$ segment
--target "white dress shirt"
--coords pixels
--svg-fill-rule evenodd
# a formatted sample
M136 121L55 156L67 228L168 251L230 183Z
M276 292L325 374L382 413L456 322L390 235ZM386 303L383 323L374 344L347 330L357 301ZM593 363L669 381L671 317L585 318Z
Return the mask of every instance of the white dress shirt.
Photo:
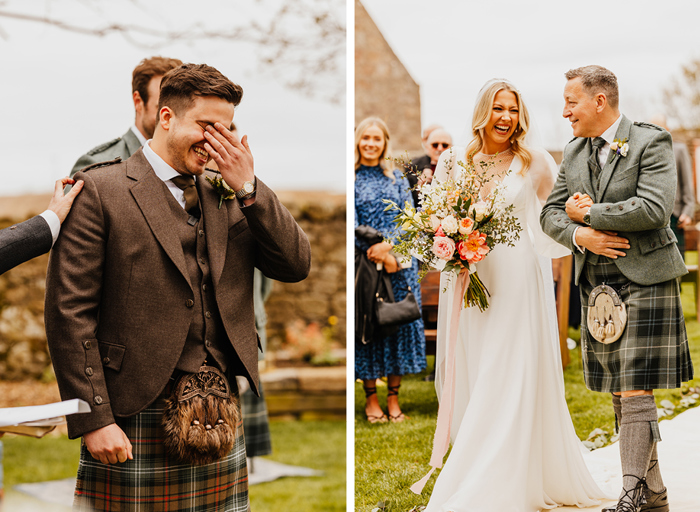
M156 174L165 184L173 196L184 209L186 204L183 190L178 187L171 179L181 175L150 148L150 140L147 143L143 145L143 153ZM195 175L195 181L197 178Z
M137 125L133 124L130 129L134 134L137 138L142 146L145 146L147 140L145 137L136 126Z
M57 215L54 211L48 209L40 214L40 215L47 223L51 231L53 241L52 244L55 243L60 231L61 223Z

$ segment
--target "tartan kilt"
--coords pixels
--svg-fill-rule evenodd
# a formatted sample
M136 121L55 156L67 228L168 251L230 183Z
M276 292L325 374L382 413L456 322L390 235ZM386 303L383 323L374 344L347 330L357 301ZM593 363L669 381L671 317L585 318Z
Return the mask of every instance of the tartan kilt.
M132 417L116 419L117 425L124 430L132 445L134 459L121 464L106 465L93 458L83 443L81 449L73 509L80 511L146 511L249 512L248 478L242 420L238 423L236 440L233 448L227 456L211 465L195 466L177 463L165 452L161 422L166 397L164 393L148 408ZM232 380L232 392L236 391L235 380Z
M272 453L270 428L269 424L268 413L262 386L262 381L259 381L259 388L260 396L258 397L249 386L241 395L243 423L245 435L245 444L248 457L255 457L269 455Z
M619 272L614 262L607 258L601 258L598 264L586 263L580 282L582 310L581 344L585 383L591 391L612 392L679 388L682 382L693 379L693 367L690 356L685 324L680 297L680 286L677 279L646 286L632 282ZM587 328L588 298L593 288L604 283L616 290L627 309L627 324L621 338L611 344L603 344L592 337Z

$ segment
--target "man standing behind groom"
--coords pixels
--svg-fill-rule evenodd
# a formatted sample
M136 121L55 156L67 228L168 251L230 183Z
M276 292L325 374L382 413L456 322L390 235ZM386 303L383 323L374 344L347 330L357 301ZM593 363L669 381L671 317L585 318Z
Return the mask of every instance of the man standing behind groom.
M542 211L541 222L544 231L559 243L570 248L575 256L575 278L581 290L582 313L581 346L586 385L590 390L612 393L613 407L620 426L620 451L624 486L617 506L604 511L629 512L649 511L665 512L669 510L667 492L661 476L656 445L660 438L653 389L678 388L693 375L677 277L687 272L669 223L674 204L677 177L670 133L654 125L629 121L619 110L617 77L602 66L587 66L566 72L564 117L571 122L575 138L566 146L557 182ZM605 283L615 290L627 308L627 324L620 338L610 344L595 340L587 323L589 296L594 288Z
M257 392L259 340L254 326L253 273L256 267L270 278L291 283L306 278L310 265L309 240L271 190L256 175L246 135L240 140L228 130L244 91L211 66L187 64L166 73L161 84L158 117L153 138L127 160L92 165L75 175L85 183L52 253L48 269L45 310L47 337L62 399L81 398L91 404L92 412L67 420L70 438L83 437L74 502L78 510L166 509L172 511L221 510L243 512L248 510L248 483L241 421L236 427L222 420L222 429L235 431L235 443L228 454L207 465L189 461L164 449L163 411L176 381L180 376L197 373L202 365L213 366L228 376L233 396L237 396L235 375L245 376ZM218 191L204 178L205 164L213 157L225 182L235 191L235 197L222 202ZM197 421L182 426L192 443L204 434L204 424ZM217 433L218 423L205 429ZM195 448L187 445L192 460Z

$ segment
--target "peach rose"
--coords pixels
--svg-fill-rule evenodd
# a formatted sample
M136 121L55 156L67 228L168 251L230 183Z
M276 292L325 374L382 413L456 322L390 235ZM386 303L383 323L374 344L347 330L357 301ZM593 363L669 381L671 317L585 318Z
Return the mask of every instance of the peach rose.
M458 229L460 234L465 235L469 235L473 231L474 221L471 217L467 217L459 220L459 227Z
M432 252L439 258L443 260L448 261L452 259L455 249L455 244L453 240L447 237L436 237L433 244L432 248Z

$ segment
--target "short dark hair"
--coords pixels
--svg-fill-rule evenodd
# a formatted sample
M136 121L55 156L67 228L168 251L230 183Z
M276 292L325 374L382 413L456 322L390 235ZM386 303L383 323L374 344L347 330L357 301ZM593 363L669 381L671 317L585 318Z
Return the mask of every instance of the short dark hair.
M595 65L580 67L581 68L572 69L565 73L566 80L571 80L575 78L580 78L584 91L591 96L601 92L605 94L607 100L611 107L617 108L619 104L619 93L617 79L614 73L601 66Z
M133 71L132 78L132 93L138 91L145 105L148 101L149 94L148 91L148 85L153 77L165 75L169 71L182 65L182 61L178 59L169 58L158 56L143 59L136 67Z
M159 111L165 106L171 108L176 114L180 115L191 107L196 97L202 97L211 96L223 99L236 106L240 103L243 93L243 88L232 82L216 69L205 64L185 64L165 74L161 83L159 103Z

